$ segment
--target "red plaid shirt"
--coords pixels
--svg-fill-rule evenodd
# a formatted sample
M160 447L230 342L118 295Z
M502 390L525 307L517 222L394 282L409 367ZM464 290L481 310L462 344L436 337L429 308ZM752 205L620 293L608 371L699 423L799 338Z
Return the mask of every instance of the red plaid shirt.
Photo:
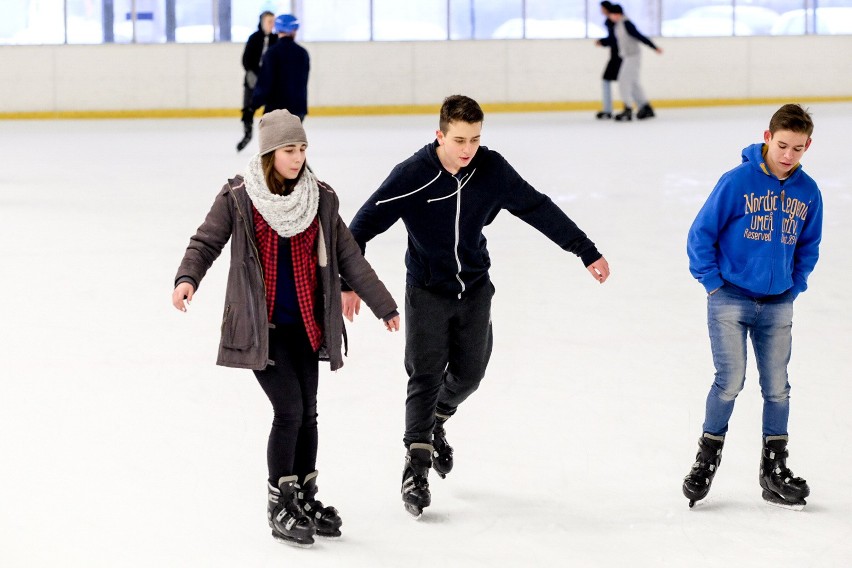
M316 216L308 228L290 238L295 284L299 306L305 328L312 347L316 352L319 348L322 340L322 330L316 320L314 313L318 258L316 240L319 228L318 220ZM273 230L258 211L253 206L254 226L265 280L268 320L272 319L278 274L277 265L279 235Z

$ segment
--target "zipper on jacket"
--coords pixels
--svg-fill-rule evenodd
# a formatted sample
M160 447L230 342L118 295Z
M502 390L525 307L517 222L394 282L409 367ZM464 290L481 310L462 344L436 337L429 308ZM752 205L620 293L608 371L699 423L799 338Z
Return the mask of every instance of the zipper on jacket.
M265 289L265 276L263 272L263 268L260 262L260 255L256 245L252 234L249 230L249 225L244 214L243 213L236 196L233 192L233 188L230 188L235 204L238 213L242 219L248 240L255 254L255 263L259 271L264 291Z
M225 326L228 320L229 315L231 307L230 303L226 307L225 313L223 319L221 326L221 331L224 332Z
M458 295L458 299L461 299L463 294L466 289L466 285L461 277L461 272L462 268L459 254L460 238L460 221L461 199L461 190L471 178L475 172L475 168L470 174L467 174L460 180L454 176L453 177L457 183L458 188L456 192L456 209L454 233L454 252L457 268L456 278L460 285L461 289Z
M256 346L260 344L258 335L257 324L256 326L257 321L255 311L255 300L250 287L247 282L246 289L249 296L249 301L250 315L252 323L253 338Z
M229 186L238 213L243 221L247 238L255 254L255 264L259 272L261 280L262 290L266 290L265 278L260 260L259 252L255 243L248 224L240 206L237 198L233 191L233 188ZM252 322L253 338L255 345L260 345L260 343L258 335L255 300L250 287L247 281L246 288L249 298L250 313Z

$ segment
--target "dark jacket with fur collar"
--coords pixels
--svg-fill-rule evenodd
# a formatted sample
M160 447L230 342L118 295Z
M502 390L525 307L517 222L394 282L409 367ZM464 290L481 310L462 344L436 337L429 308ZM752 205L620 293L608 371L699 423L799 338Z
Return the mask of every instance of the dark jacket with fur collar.
M204 276L227 242L231 240L231 256L217 365L260 370L268 365L268 329L271 325L267 318L264 278L258 257L250 199L241 176L236 176L222 188L205 220L191 240L177 272L175 284L188 280L197 289ZM317 320L323 326L323 342L319 354L321 359L329 361L332 371L343 366L343 347L345 332L342 314L340 280L341 275L365 301L377 317L384 318L396 311L397 305L370 265L363 257L357 244L339 215L339 201L333 190L320 181L318 214L321 229L318 235L319 273L317 296Z

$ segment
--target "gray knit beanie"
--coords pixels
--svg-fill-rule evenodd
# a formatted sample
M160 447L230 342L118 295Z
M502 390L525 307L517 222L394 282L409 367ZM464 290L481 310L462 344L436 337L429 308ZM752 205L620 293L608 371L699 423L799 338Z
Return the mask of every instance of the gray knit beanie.
M299 118L295 116L285 109L278 109L263 115L259 123L259 137L260 155L264 155L284 146L303 143L307 145L307 139L305 131Z

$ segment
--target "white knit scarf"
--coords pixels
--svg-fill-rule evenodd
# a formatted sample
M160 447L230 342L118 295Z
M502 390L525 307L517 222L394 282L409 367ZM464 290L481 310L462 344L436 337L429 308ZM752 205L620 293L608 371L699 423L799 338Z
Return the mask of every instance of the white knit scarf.
M249 162L245 176L245 183L246 191L254 206L265 220L280 236L288 238L300 233L306 229L317 215L319 199L319 190L316 178L312 172L306 167L292 192L285 196L273 194L267 187L259 155L255 155Z

